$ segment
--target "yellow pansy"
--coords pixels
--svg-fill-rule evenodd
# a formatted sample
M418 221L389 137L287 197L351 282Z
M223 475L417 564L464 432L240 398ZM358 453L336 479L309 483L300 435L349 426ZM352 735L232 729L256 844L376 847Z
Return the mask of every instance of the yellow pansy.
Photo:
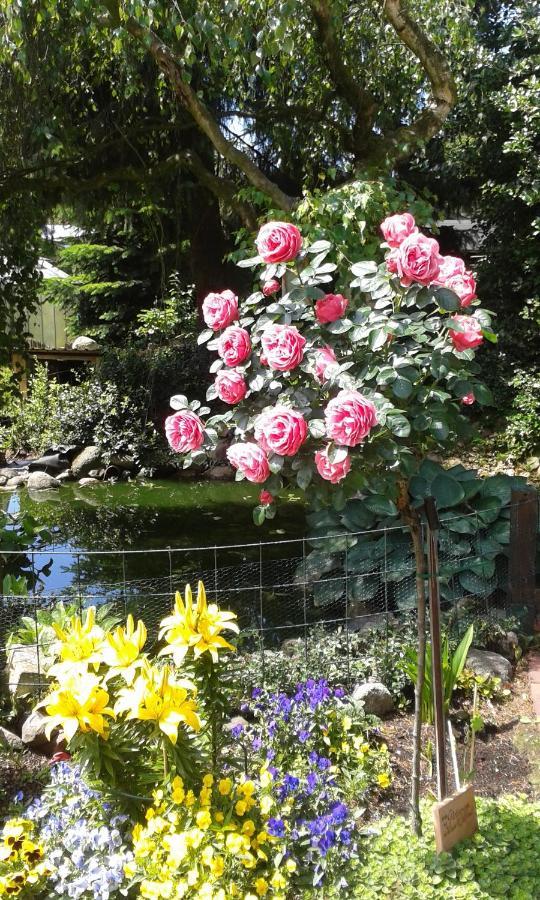
M201 725L197 710L196 701L189 695L194 693L195 687L189 680L174 680L167 665L160 669L151 666L146 660L132 687L120 689L114 709L116 714L126 713L126 718L147 721L154 721L159 729L175 744L177 740L179 725L184 724L196 731L200 730Z
M296 871L297 867L297 864L295 860L289 857L286 861L285 866L288 872L292 873Z
M218 823L222 823L224 820L224 816L223 812L217 810L214 814L214 820Z
M216 877L220 877L223 873L225 864L222 856L215 856L212 861L211 866L211 870L212 874Z
M388 788L391 784L391 780L390 776L386 773L381 773L377 775L377 780L380 787L384 788Z
M188 790L186 794L184 802L185 804L188 808L194 805L196 799L193 791L192 790Z
M245 780L247 781L241 783L237 788L237 792L242 795L246 797L251 797L255 790L254 782L250 780Z
M202 829L206 829L210 826L212 822L212 818L210 812L207 810L202 810L197 813L196 818L196 823L198 827Z
M268 814L271 810L273 805L273 799L269 796L265 796L261 798L260 807L261 811L264 815Z
M249 836L253 835L256 829L254 823L251 819L247 819L242 826L242 832Z
M139 620L136 628L131 614L127 617L126 628L119 627L113 632L107 635L101 649L102 661L110 668L105 677L106 681L120 674L127 684L131 684L138 668L142 664L140 653L147 639L147 631L143 622Z
M83 734L92 731L106 739L108 724L105 717L114 717L114 711L108 707L109 697L107 691L102 688L100 680L96 676L86 672L78 677L70 679L62 686L60 686L42 701L49 719L45 726L45 732L48 738L56 726L61 728L68 744L79 729Z
M352 720L350 716L347 715L343 717L342 722L342 727L344 731L348 731L351 729L352 725Z
M243 816L247 810L247 806L246 801L242 800L238 800L240 801L237 801L234 808L237 815L239 816Z
M287 885L287 881L281 872L276 871L273 875L270 882L272 887L276 890L281 890L285 889Z
M219 793L223 796L228 796L232 789L232 780L229 778L224 778L219 781L218 785L218 789Z
M269 888L269 884L263 877L259 877L254 883L255 888L256 892L259 897L265 896L268 892Z
M202 782L204 787L208 788L213 786L214 780L214 776L211 774L206 774L203 778Z
M95 623L96 615L96 607L91 607L87 610L84 622L76 615L70 619L67 627L63 629L58 624L52 624L58 640L55 649L56 655L60 657L60 661L48 669L47 676L61 679L67 675L83 674L89 665L93 665L96 672L102 659L101 654L104 636L103 630Z

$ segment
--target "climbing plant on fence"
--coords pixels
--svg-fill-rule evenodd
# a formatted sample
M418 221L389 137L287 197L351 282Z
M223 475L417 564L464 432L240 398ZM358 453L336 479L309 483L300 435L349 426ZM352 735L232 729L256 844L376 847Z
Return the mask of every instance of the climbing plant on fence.
M306 246L297 225L273 221L262 226L256 240L257 255L238 264L258 270L256 287L241 305L232 290L209 294L202 303L206 328L197 339L218 354L210 369L216 377L207 394L208 401L220 400L224 407L211 414L209 408L178 394L170 400L175 411L165 422L170 447L184 455L184 467L203 460L227 434L232 441L227 454L238 478L262 484L260 503L253 512L256 524L275 514L275 498L289 484L306 492L314 513L343 512L349 498L360 495L367 510L377 516L399 516L412 530L418 615L418 658L424 660L425 634L424 556L414 486L424 485L417 466L427 452L451 447L467 436L470 427L464 409L474 403L491 403L491 394L479 379L475 353L485 340L495 341L489 313L479 305L474 278L459 257L441 256L437 241L421 233L409 213L391 215L382 224L384 260L355 262L347 273L332 260L332 243L323 239ZM462 480L440 470L428 485L439 504L449 506L466 496ZM420 713L423 668L420 663L416 687L415 758L413 769L413 812L416 830L421 826L418 812Z

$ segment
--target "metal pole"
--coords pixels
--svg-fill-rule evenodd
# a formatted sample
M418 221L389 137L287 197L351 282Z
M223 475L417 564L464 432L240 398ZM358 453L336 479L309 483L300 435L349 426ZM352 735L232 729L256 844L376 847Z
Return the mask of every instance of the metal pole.
M441 649L440 602L438 575L438 542L439 520L435 501L433 497L427 497L424 506L428 527L428 548L430 621L433 695L435 734L435 744L437 775L437 790L439 802L447 797L446 755L446 734L442 670Z

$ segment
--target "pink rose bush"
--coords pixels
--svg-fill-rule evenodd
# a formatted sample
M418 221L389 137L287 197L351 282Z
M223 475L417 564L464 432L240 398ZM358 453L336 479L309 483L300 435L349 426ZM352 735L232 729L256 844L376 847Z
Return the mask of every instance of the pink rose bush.
M281 456L293 456L297 454L307 435L307 424L302 414L295 410L282 406L278 406L265 410L255 421L255 438L260 446L267 452L271 452Z
M209 328L215 331L221 330L232 324L238 317L238 298L231 290L225 290L220 293L211 293L206 296L202 304L202 310L204 321Z
M362 442L377 423L377 413L374 403L355 390L342 390L328 404L325 411L326 434L337 444L352 447Z
M459 352L474 349L483 343L482 325L479 321L471 316L461 315L454 315L451 320L454 324L458 326L459 330L455 330L450 327L450 335L454 348Z
M315 453L315 462L318 473L324 480L328 481L332 484L336 484L344 479L350 471L351 467L351 461L349 453L344 450L337 450L332 460L329 455L329 447L325 448Z
M207 391L207 401L220 400L228 407L217 415L180 395L170 400L175 412L166 419L165 430L171 448L184 456L184 468L213 452L220 438L231 442L226 454L232 467L248 481L263 485L253 519L259 524L275 515L275 498L288 483L309 493L310 502L322 505L332 500L338 510L347 497L386 478L391 486L402 472L408 477L411 459L430 448L452 447L467 424L464 406L490 402L489 391L477 380L469 351L479 348L485 339L494 340L488 312L480 309L474 279L461 258L441 255L437 241L421 233L409 212L389 216L380 226L388 248L385 260L354 263L351 276L326 259L332 248L328 241L304 242L297 226L275 221L261 227L256 242L259 256L242 264L262 267L255 291L243 305L229 289L208 295L202 307L207 329L198 340L218 355L210 367L215 379ZM265 299L279 292L278 302ZM463 396L463 382L471 386ZM465 308L474 304L474 316Z
M233 367L242 364L249 356L251 352L251 342L249 332L244 328L237 326L229 326L222 334L219 339L218 346L218 354L227 366Z
M170 415L165 422L165 431L168 442L172 450L178 453L185 453L199 449L202 445L204 441L204 424L198 415L188 408Z
M245 397L247 390L247 385L241 372L234 369L230 370L225 369L219 371L215 380L215 385L217 396L224 402L230 405L234 405L241 401Z
M297 257L302 247L302 237L298 228L293 224L281 222L269 222L261 227L256 240L256 244L259 255L265 263L281 263L293 260Z
M391 248L396 248L400 246L406 238L418 231L414 218L411 214L407 213L395 214L388 217L381 223L381 231L385 240Z
M249 481L255 483L262 483L266 481L270 473L267 456L260 446L253 443L238 443L231 446L227 451L227 457L232 466L244 476Z
M329 370L337 363L335 354L332 348L328 346L326 346L316 352L315 357L315 372L317 380L322 384L323 382L327 380Z
M403 285L408 286L414 283L425 285L435 282L439 273L440 259L439 246L437 241L418 233L413 233L400 244L396 258L397 271Z
M306 340L295 326L275 324L265 328L261 337L261 341L267 365L272 369L280 371L289 371L295 368L302 362Z
M330 323L335 321L343 316L350 301L339 294L327 294L315 302L315 315L319 323Z

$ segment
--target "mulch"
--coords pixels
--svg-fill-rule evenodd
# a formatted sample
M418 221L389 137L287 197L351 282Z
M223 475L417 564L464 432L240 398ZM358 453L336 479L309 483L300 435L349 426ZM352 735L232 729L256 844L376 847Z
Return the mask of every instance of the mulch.
M511 686L512 693L509 698L500 703L484 702L480 711L486 723L485 730L476 737L475 767L473 780L476 796L495 797L511 793L519 793L532 797L536 794L530 780L531 766L528 757L514 744L523 720L534 721L534 713L529 688L526 665L522 663ZM392 787L380 794L379 801L369 812L377 817L397 813L407 815L409 810L412 758L412 740L413 718L412 711L396 715L386 720L382 727L382 737L388 746L394 777ZM427 760L422 758L421 792L424 797L436 797L435 764L431 773ZM451 710L451 717L456 727L458 760L461 766L464 752L463 733L463 719L454 718ZM454 790L453 770L447 741L447 765L449 790ZM424 748L429 740L434 744L434 728L424 725L422 742Z

